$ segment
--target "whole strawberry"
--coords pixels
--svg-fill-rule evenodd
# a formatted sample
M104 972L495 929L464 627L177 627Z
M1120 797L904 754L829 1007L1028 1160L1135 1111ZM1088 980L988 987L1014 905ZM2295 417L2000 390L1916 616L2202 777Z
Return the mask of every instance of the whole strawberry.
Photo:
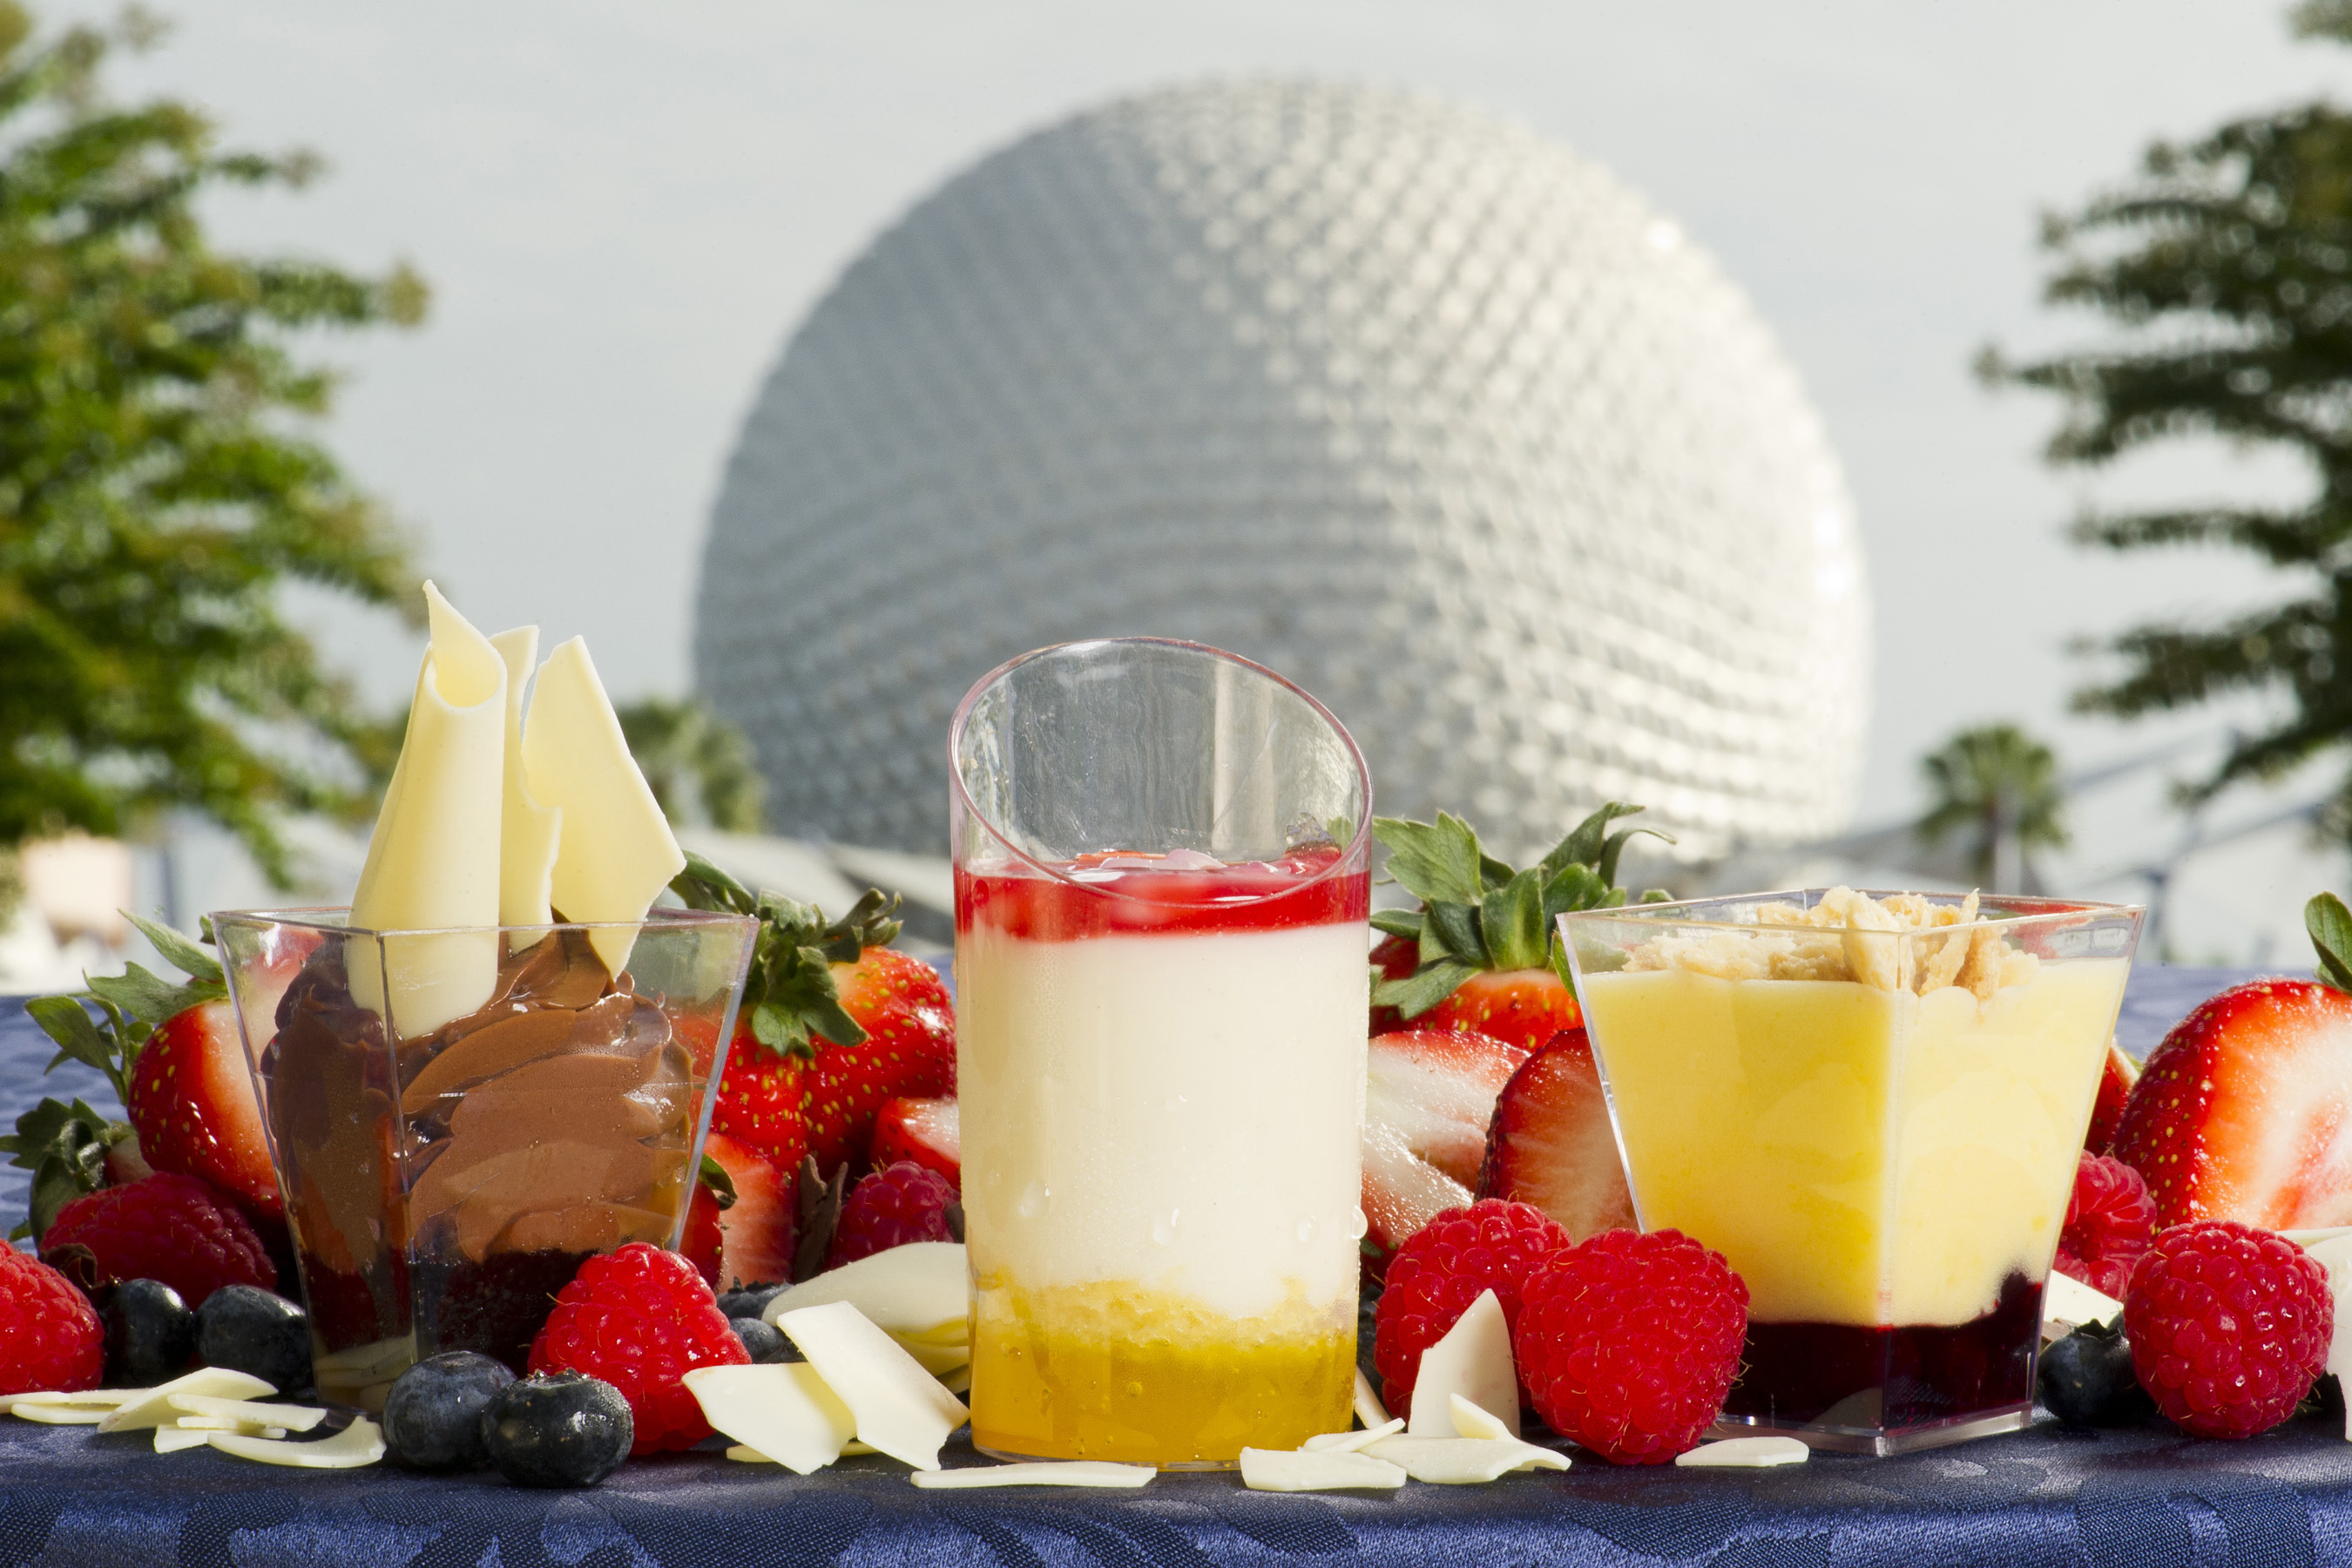
M2124 1324L2137 1380L2172 1422L2197 1436L2240 1438L2263 1432L2290 1415L2324 1369L2332 1332L2333 1307L2326 1269L2295 1245L2276 1235L2231 1221L2203 1221L2164 1229L2134 1271L2125 1299Z
M76 1391L98 1387L104 1367L104 1331L90 1301L58 1271L14 1248L0 1245L0 1394L47 1390Z
M1420 910L1377 912L1371 923L1386 935L1372 955L1381 977L1373 986L1370 1033L1382 1034L1403 1026L1474 1031L1531 1051L1582 1020L1554 919L1563 911L1622 904L1625 895L1613 885L1622 848L1642 828L1608 832L1612 821L1643 809L1612 801L1580 823L1535 867L1517 871L1485 852L1466 822L1442 812L1436 824L1376 817L1372 831L1389 850L1388 872L1423 902Z
M1647 1234L1612 1230L1555 1254L1526 1279L1513 1343L1521 1383L1547 1425L1616 1464L1664 1464L1694 1447L1719 1413L1738 1367L1747 1326L1748 1289L1722 1256L1670 1228Z
M219 1191L265 1229L282 1226L284 1210L243 1045L220 963L203 944L164 925L129 916L157 950L188 977L176 984L131 963L122 976L91 976L89 996L37 997L26 1009L59 1047L60 1059L73 1059L105 1072L128 1112L129 1125L110 1122L86 1105L47 1100L17 1121L17 1137L0 1142L36 1173L30 1228L37 1236L64 1197L158 1171L191 1176ZM245 977L257 1019L270 1012L318 939L306 935Z
M277 1271L257 1233L242 1214L205 1183L177 1173L161 1173L123 1186L104 1188L66 1203L40 1237L44 1251L74 1245L89 1247L107 1279L154 1279L173 1288L193 1310L224 1285L243 1284L275 1291L278 1283Z
M1390 1261L1375 1315L1375 1364L1382 1379L1384 1401L1392 1412L1409 1410L1423 1353L1444 1336L1482 1292L1493 1289L1508 1325L1520 1320L1524 1282L1549 1258L1573 1245L1567 1232L1528 1205L1490 1199L1443 1212L1406 1240ZM1522 1376L1522 1398L1529 1389Z
M824 1265L828 1269L902 1245L918 1242L960 1240L961 1223L955 1189L939 1173L913 1162L901 1162L865 1176L847 1195L835 1227Z
M844 1165L863 1170L877 1111L893 1098L942 1096L954 1092L955 1050L952 1005L936 970L887 946L901 928L890 916L897 900L871 889L841 919L828 923L820 910L770 892L755 895L702 857L689 853L688 868L671 886L690 907L756 915L762 923L714 1111L713 1127L755 1150L780 1170L797 1171L803 1153L814 1156L827 1174Z
M2155 1206L2138 1173L2117 1159L2084 1152L2079 1158L2078 1170L2053 1264L2054 1268L2111 1297L2122 1299L2136 1264L2147 1250L2155 1231Z
M688 1448L713 1433L697 1400L680 1381L685 1373L703 1364L749 1364L750 1355L718 1307L712 1290L686 1258L643 1243L631 1243L608 1255L588 1258L558 1294L554 1309L531 1345L528 1365L530 1373L579 1372L610 1384L626 1398L635 1424L634 1455Z

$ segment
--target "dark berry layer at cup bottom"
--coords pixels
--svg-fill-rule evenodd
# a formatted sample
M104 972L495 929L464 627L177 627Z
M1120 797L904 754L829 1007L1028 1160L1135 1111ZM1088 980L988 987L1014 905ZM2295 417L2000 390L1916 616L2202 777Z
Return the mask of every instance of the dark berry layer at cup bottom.
M419 1325L438 1351L475 1351L504 1363L519 1375L524 1375L532 1342L553 1310L555 1294L571 1281L590 1252L542 1250L494 1253L481 1262L423 1263L416 1268L422 1285L419 1306L433 1310L432 1322Z
M2041 1316L2042 1286L2013 1273L2006 1279L1992 1310L1959 1325L1861 1326L1819 1323L1750 1323L1739 1376L1725 1403L1725 1417L1791 1425L1809 1423L1892 1430L1933 1425L2031 1402L2033 1392L2032 1353Z

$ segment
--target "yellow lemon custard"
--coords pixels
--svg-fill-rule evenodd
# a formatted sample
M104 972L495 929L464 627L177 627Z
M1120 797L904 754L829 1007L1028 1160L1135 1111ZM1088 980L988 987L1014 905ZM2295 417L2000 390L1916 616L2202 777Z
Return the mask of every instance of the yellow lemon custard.
M2048 932L1979 918L1975 898L1940 904L1908 894L1879 900L1837 888L1810 904L1754 905L1748 929L1672 925L1591 965L1579 983L1643 1226L1679 1229L1723 1253L1749 1288L1751 1331L1745 1371L1726 1412L1773 1424L1821 1422L1862 1429L1936 1424L2030 1401L2034 1327L2129 961L2089 949L2045 960Z

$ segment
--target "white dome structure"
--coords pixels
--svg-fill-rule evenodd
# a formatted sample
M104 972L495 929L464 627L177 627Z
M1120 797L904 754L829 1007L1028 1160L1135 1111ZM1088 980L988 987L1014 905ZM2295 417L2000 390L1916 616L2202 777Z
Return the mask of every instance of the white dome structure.
M1065 639L1148 633L1213 643L1285 673L1339 712L1367 753L1384 814L1467 816L1499 854L1525 856L1610 797L1643 803L1691 856L1831 833L1848 816L1867 711L1867 595L1850 502L1833 456L1796 377L1742 293L1673 224L1595 166L1522 127L1398 89L1268 81L1180 87L1079 114L987 157L922 202L855 262L794 334L740 433L715 511L699 593L695 653L701 689L756 741L781 830L919 850L945 847L948 718L968 684L1010 656Z

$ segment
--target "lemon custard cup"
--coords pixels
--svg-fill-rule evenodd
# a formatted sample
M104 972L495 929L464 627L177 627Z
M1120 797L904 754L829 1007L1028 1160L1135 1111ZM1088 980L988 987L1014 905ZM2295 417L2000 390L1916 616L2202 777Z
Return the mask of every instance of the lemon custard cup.
M2023 898L1865 893L1838 888L1568 914L1560 921L1641 1226L1679 1229L1725 1254L1750 1289L1748 1342L1718 1433L1789 1433L1820 1447L1887 1455L2022 1426L2031 1416L2042 1299L2141 920L2138 908Z
M974 1289L971 1404L974 1446L999 1458L1109 1459L1178 1468L1229 1468L1244 1447L1286 1447L1349 1424L1354 1372L1369 940L1369 778L1346 732L1311 699L1258 667L1197 645L1121 638L1044 650L999 669L967 696L953 729L959 1069L966 1237Z

